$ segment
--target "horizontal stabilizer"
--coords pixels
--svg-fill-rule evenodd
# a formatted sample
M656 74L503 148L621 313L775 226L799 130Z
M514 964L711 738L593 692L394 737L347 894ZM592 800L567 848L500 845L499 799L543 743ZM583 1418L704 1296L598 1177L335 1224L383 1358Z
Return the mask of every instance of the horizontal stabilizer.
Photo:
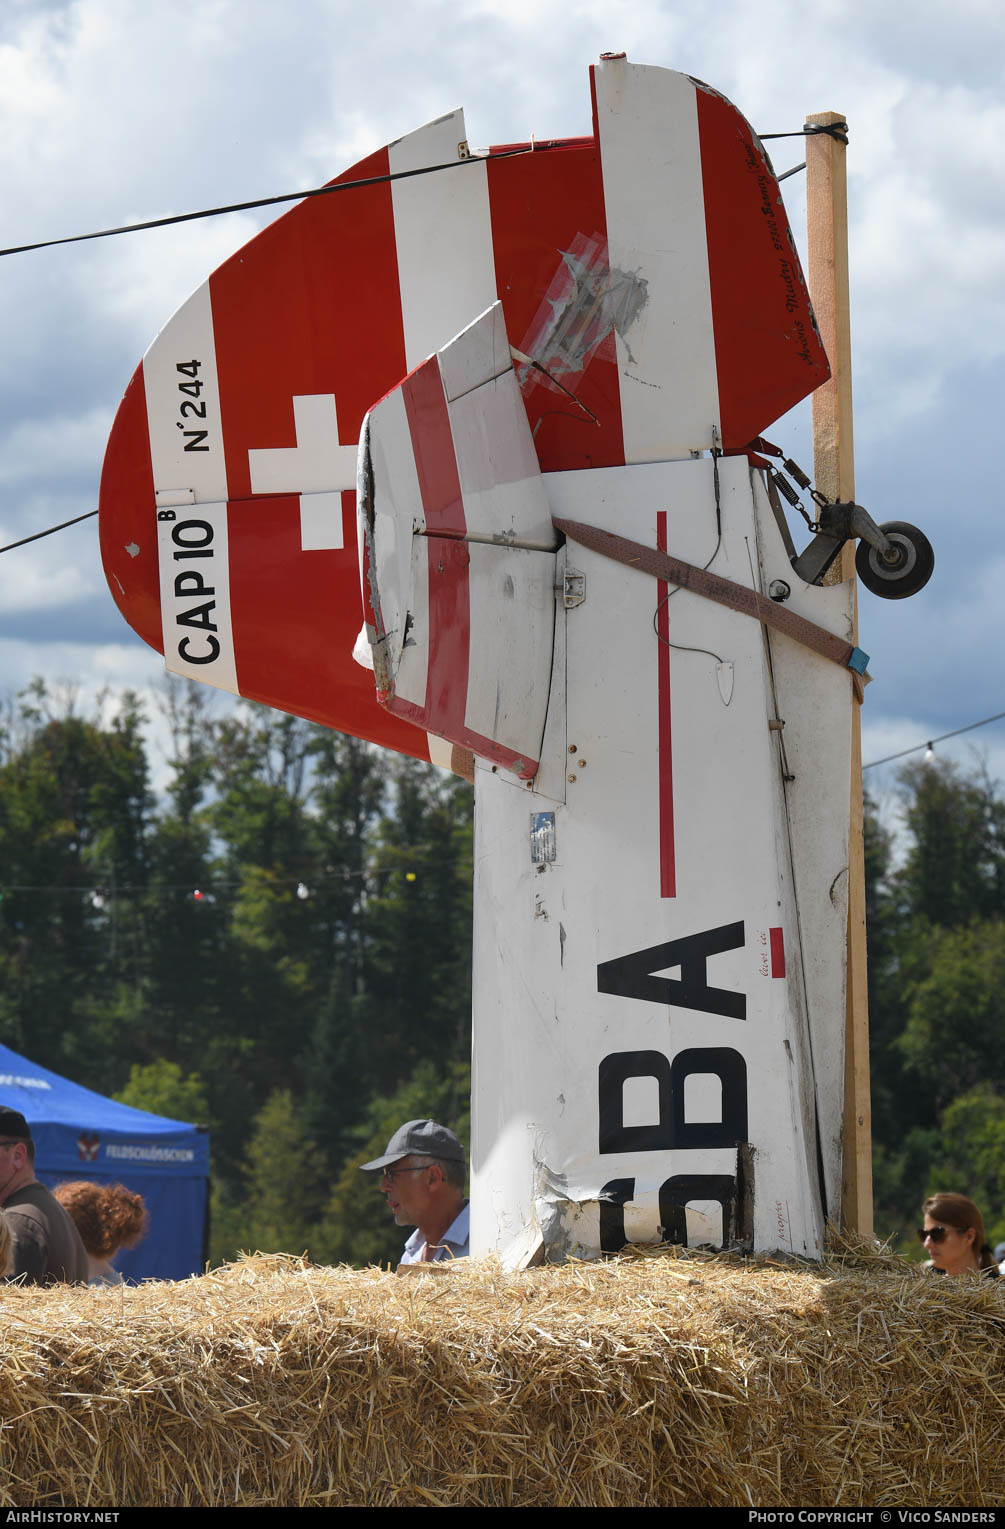
M555 532L510 352L501 303L497 302L433 357L414 370L370 411L364 423L359 462L358 501L364 608L378 696L390 712L529 779L537 770L547 709L554 633Z

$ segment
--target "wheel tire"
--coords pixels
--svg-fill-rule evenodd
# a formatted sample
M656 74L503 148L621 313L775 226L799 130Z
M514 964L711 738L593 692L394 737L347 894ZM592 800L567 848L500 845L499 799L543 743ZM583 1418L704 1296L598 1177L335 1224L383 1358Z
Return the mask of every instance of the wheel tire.
M884 599L903 599L915 594L927 584L934 568L934 552L926 536L916 527L908 523L894 521L885 523L879 528L891 542L895 556L891 561L864 541L860 541L856 553L856 568L861 581L869 591Z

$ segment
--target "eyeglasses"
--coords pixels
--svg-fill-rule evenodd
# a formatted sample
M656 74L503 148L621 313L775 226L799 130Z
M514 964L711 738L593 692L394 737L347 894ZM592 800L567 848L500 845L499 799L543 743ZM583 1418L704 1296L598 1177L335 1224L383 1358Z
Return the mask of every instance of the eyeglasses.
M919 1240L923 1243L926 1239L937 1245L943 1242L948 1234L949 1228L939 1225L929 1228L920 1227L917 1229Z
M14 1139L16 1140L0 1141L0 1147L12 1147L21 1144L26 1144L25 1139Z
M382 1178L393 1180L398 1176L406 1173L427 1171L431 1164L428 1164L415 1167L395 1168L387 1168L383 1170Z

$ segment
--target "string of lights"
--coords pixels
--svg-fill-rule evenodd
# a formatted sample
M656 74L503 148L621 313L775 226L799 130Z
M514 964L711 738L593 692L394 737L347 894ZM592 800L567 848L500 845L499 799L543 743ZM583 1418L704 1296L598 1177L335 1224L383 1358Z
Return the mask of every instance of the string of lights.
M248 880L212 880L194 888L191 883L161 884L149 887L126 883L112 885L104 880L92 884L52 885L10 884L0 886L0 903L6 896L17 894L78 895L88 898L97 909L113 899L139 895L182 893L196 902L213 900L215 893L244 888ZM267 876L267 884L272 890L295 886L296 895L302 902L315 894L326 883L336 881L345 882L401 876L406 882L413 883L419 878L415 870L383 865L360 871L330 869L320 876L311 876L312 886L297 876Z
M863 771L885 764L924 750L929 758L933 756L935 744L982 727L1005 718L1005 710L962 727L934 737L909 748L863 765Z

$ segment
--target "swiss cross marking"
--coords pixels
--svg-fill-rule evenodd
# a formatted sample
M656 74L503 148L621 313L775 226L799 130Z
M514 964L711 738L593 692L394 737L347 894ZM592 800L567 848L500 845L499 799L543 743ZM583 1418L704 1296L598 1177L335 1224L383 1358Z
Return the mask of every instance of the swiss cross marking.
M303 550L338 550L344 546L342 519L341 491L355 489L357 445L340 441L335 396L331 394L293 396L292 400L296 441L295 447L251 449L248 454L252 493L261 494L300 494L301 543Z

